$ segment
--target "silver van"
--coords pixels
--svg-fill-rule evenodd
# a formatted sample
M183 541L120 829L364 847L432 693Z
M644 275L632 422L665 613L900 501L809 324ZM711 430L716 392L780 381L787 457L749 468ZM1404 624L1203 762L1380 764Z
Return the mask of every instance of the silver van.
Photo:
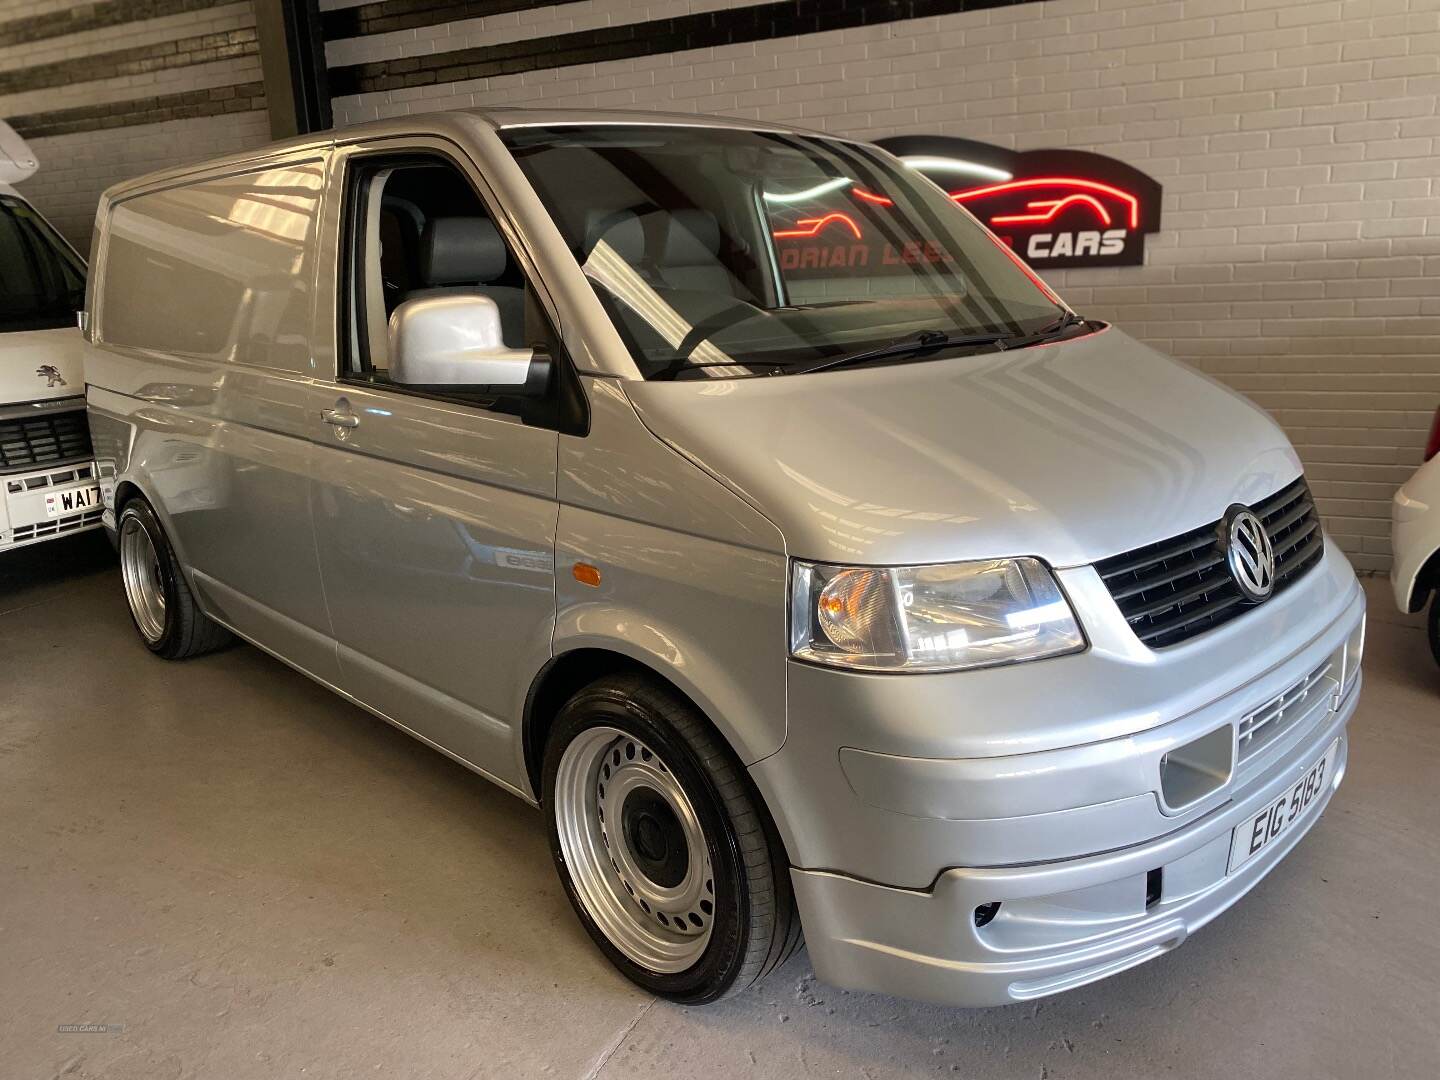
M409 117L303 139L114 186L99 205L87 306L87 393L106 524L117 533L125 590L141 639L154 654L180 660L241 637L542 809L560 879L590 937L623 974L659 996L697 1005L745 988L807 943L817 974L829 983L971 1006L1033 999L1109 976L1171 950L1249 891L1314 826L1344 774L1363 643L1364 597L1344 556L1325 538L1298 458L1276 425L1235 393L1067 306L945 192L874 146L782 127L656 114L490 110Z

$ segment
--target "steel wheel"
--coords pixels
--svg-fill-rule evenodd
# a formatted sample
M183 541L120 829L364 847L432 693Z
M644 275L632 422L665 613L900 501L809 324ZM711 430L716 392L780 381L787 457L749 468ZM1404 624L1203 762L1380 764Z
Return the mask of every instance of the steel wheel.
M147 642L154 644L163 637L166 625L166 599L158 554L150 534L138 517L132 514L125 514L120 525L119 548L123 583L134 620Z
M629 959L649 971L665 974L687 971L702 957L710 940L714 900L713 870L705 835L689 798L661 757L640 740L612 726L586 728L565 747L555 779L553 812L561 850L580 901L609 941Z

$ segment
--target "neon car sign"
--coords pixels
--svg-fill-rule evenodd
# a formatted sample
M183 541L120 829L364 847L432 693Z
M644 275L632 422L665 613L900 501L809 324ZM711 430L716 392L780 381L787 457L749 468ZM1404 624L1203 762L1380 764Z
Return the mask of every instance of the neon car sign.
M977 141L950 137L921 135L881 139L878 143L950 193L952 199L984 221L1015 253L1038 269L1091 266L1143 264L1145 235L1159 230L1162 186L1132 166L1102 155L1076 150L1013 151ZM854 188L853 194L867 201L868 194Z
M796 221L794 228L776 231L772 234L778 239L797 238L813 238L818 236L828 227L834 225L844 229L848 229L855 239L861 239L863 234L853 217L842 212L832 212L822 216L803 218Z

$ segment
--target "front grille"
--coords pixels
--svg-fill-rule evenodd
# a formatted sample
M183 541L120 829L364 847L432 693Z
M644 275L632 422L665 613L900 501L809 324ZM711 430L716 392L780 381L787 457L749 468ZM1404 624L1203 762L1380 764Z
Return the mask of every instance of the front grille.
M102 522L103 509L96 508L81 513L36 524L16 527L10 535L14 544L98 526Z
M1243 764L1273 742L1323 703L1331 705L1339 685L1340 656L1331 656L1321 665L1257 709L1242 718L1237 729L1238 762Z
M5 490L11 494L19 494L48 487L60 487L81 480L92 479L95 471L90 463L51 473L43 473L5 481Z
M92 451L86 412L81 409L70 411L0 420L0 471L13 471L46 467L91 457Z
M1189 532L1097 563L1096 567L1130 626L1141 640L1154 649L1176 645L1243 614L1250 607L1229 573L1218 521ZM1250 508L1262 521L1276 555L1275 594L1284 590L1320 561L1324 547L1319 518L1303 476L1284 489Z

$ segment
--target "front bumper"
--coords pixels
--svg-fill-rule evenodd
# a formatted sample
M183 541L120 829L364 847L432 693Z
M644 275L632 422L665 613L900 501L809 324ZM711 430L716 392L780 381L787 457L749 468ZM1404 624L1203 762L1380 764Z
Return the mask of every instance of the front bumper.
M1027 665L931 677L869 677L791 664L787 743L750 769L786 844L809 949L820 978L841 985L975 1006L1024 1000L1101 978L1173 947L1244 894L1303 834L1287 834L1233 874L1227 874L1230 832L1337 741L1336 780L1346 757L1344 730L1358 696L1365 599L1343 555L1328 541L1325 559L1302 582L1258 609L1186 644L1157 652L1140 646L1090 567L1060 573L1092 642L1087 653ZM1227 750L1226 769L1198 788L1168 785L1175 763L1201 744ZM977 928L975 908L999 902L1001 915ZM1147 907L1146 892L1159 882L1163 894Z
M99 489L95 462L88 460L21 472L0 475L0 552L101 527L102 507L94 496Z
M1293 762L1247 796L1180 830L1147 843L1084 858L1018 867L946 870L927 891L895 889L821 871L793 870L792 876L812 961L820 978L835 985L969 1007L990 1006L1032 999L1095 982L1166 953L1239 900L1294 847L1320 817L1343 777L1349 751L1345 728L1359 697L1358 677L1339 711L1298 748ZM1226 874L1232 831L1290 788L1336 739L1340 742L1335 770L1303 826L1285 834L1234 873ZM975 909L1000 900L999 914L984 927L976 926ZM1160 897L1147 905L1147 887L1159 870Z

